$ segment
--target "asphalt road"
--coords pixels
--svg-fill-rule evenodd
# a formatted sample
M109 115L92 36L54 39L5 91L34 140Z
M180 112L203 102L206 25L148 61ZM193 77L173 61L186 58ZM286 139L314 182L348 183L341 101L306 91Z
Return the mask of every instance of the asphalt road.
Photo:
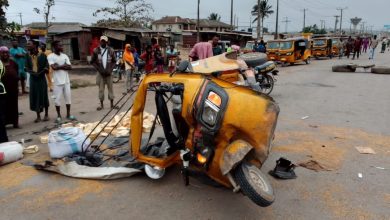
M174 219L390 219L390 75L376 75L368 73L331 73L331 66L340 63L347 63L352 61L334 59L314 61L309 65L298 65L287 67L280 67L280 74L272 96L279 104L281 111L272 152L262 169L265 173L273 168L277 159L282 156L291 160L295 163L314 161L318 163L319 172L300 167L295 168L298 178L293 180L279 180L269 177L276 193L276 200L270 207L260 208L243 195L224 188L217 188L205 185L193 179L188 187L184 187L178 167L170 168L162 180L151 180L142 174L130 178L112 181L97 181L73 179L54 174L36 171L32 168L15 163L0 167L0 219ZM90 87L73 90L73 113L82 121L97 121L104 112L96 112L97 102L97 87ZM28 110L28 97L21 97L20 107L24 114L21 118L22 129L9 129L9 134L12 140L23 138L34 138L32 143L38 143L39 136L30 134L47 126L52 127L54 122L33 124L35 114ZM42 161L48 158L47 147L41 144L39 154L25 156L25 160ZM378 65L390 65L390 53L380 54L374 62ZM354 147L371 147L377 154L360 154ZM354 63L370 63L364 53L360 60ZM122 83L115 86L118 98L122 90ZM82 78L93 81L92 76L82 76ZM54 107L50 116L54 119ZM358 177L359 172L363 178Z

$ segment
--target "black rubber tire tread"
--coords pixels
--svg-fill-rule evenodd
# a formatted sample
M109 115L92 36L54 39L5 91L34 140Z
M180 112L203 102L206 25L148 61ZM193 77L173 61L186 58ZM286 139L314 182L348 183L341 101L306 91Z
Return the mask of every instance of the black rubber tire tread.
M332 72L355 72L356 70L356 68L354 68L348 65L334 65L336 66L332 66Z
M268 60L267 55L264 53L255 52L253 53L248 53L240 55L240 58L245 61L249 68L250 67L255 67L263 64L267 62Z
M264 198L256 192L256 191L251 185L246 178L247 178L243 170L243 165L245 165L245 162L243 162L235 169L234 174L235 179L236 183L240 186L242 192L255 203L260 206L262 207L266 207L270 205L274 202L274 195L272 200L268 200ZM264 175L260 170L258 171L263 175Z
M269 92L263 92L264 90L262 89L262 93L269 95L273 90L274 86L274 81L272 77L273 76L266 75L265 78L266 76L266 81L268 82L265 82L270 84L270 89L266 90Z
M371 73L378 74L390 74L390 67L382 66L376 66L371 68Z

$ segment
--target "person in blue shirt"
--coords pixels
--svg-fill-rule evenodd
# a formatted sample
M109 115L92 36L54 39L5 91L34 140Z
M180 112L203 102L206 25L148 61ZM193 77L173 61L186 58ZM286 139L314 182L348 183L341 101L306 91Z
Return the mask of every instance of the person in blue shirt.
M26 85L27 73L25 72L26 58L27 52L22 48L18 46L18 41L14 40L12 42L12 46L13 46L10 50L10 54L18 66L18 74L21 84L22 90L22 94L28 94L28 92L26 90Z
M140 56L139 55L137 52L137 50L133 47L132 46L131 51L132 52L134 59L134 73L136 77L137 81L138 83L140 79L140 76L138 70Z

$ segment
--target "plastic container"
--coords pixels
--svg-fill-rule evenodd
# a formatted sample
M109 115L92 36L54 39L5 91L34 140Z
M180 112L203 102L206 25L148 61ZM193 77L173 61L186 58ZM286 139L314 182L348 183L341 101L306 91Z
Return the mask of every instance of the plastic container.
M73 127L63 128L50 132L48 138L48 145L49 149L50 157L55 158L62 158L82 151L82 144L85 140L86 136L83 131L79 128ZM83 149L85 149L90 143L89 138L84 144Z
M1 143L0 146L0 165L3 165L9 163L14 162L18 160L23 158L23 146L17 142L14 141L12 142Z

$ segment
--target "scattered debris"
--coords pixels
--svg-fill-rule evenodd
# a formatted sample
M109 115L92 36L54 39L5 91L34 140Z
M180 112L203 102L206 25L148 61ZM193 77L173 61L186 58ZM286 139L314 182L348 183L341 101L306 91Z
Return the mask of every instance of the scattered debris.
M33 145L29 146L23 149L23 153L28 154L34 154L38 152L39 151L39 147L36 145Z
M317 172L320 171L331 171L333 170L329 168L324 165L319 163L318 161L312 159L307 161L302 162L301 161L298 165L307 169L313 170Z
M105 137L110 134L116 137L128 137L130 133L131 115L131 111L125 116L126 112L122 112L116 115L110 123L104 122L99 124L99 122L87 123L79 123L75 124L71 123L63 124L62 127L74 127L79 128L84 131L85 134L88 135L91 133L90 138L91 140L95 140L98 136ZM143 114L143 132L149 133L152 127L155 116L152 114L145 112ZM121 120L122 116L124 118ZM93 129L96 127L95 131Z
M46 135L38 137L40 138L40 142L43 144L47 144L48 142L48 135Z
M355 147L359 153L364 154L376 154L374 150L372 148L368 147Z
M309 116L305 116L300 119L303 120L310 118L309 117Z
M309 127L314 128L318 128L320 126L314 125L309 125Z
M85 179L95 179L102 180L117 179L131 176L137 173L141 173L141 170L132 168L122 167L91 167L77 164L75 161L69 162L60 163L56 164L50 161L46 161L43 165L35 164L34 167L39 170L42 170L61 174L65 176L78 178Z
M360 178L364 178L363 177L362 173L358 173L358 177Z
M375 166L371 166L377 169L383 170L387 170L387 168Z
M276 165L274 169L270 171L269 170L269 174L277 178L282 179L293 179L297 178L297 177L294 171L296 165L294 164L290 161L282 157L280 159L276 161Z
M23 146L17 142L13 141L14 142L9 142L1 143L0 146L0 165L5 165L3 164L11 163L23 158Z

